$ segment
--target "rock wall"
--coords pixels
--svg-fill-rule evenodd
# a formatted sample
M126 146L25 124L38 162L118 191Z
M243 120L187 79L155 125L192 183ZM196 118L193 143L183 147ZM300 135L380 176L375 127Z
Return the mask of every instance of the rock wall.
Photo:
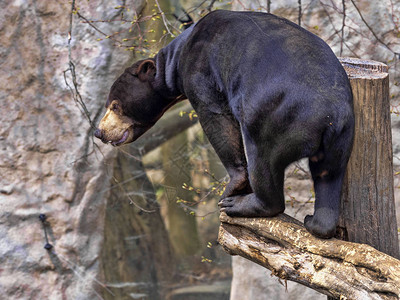
M0 20L0 35L2 43L0 50L0 104L2 112L0 116L0 235L0 291L4 299L97 299L99 289L103 289L99 281L99 255L103 237L104 213L112 159L116 152L110 151L110 147L96 146L93 141L91 127L80 105L75 102L65 80L73 87L73 78L70 70L68 41L70 36L70 57L74 63L78 90L86 105L91 120L96 123L103 109L109 86L127 63L131 56L128 51L123 51L114 46L111 40L95 41L101 35L71 11L71 2L65 1L14 0L1 2L0 6L3 16ZM116 13L115 7L121 4L118 0L99 0L94 2L80 1L77 5L81 14L97 20L111 19ZM54 246L50 251L44 250L45 236L38 214L47 214L46 226L49 243ZM107 32L119 31L121 22L96 25ZM141 9L143 2L139 0L130 2L131 7Z

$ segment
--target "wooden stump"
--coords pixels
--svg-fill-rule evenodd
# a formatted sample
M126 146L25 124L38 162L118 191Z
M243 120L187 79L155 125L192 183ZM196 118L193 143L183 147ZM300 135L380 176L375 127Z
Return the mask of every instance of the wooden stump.
M340 225L340 238L349 241L368 244L381 251L399 259L399 248L393 186L393 162L389 94L389 80L388 69L386 65L378 62L344 58L341 61L350 79L353 93L355 116L355 138L351 157L348 164L346 177L342 193L342 207Z
M273 274L281 278L298 282L336 299L400 299L400 267L399 252L396 217L394 204L392 150L389 95L387 66L377 62L343 58L341 61L350 79L354 98L356 132L353 150L348 167L342 194L342 210L338 233L340 238L350 242L346 242L335 239L323 240L314 237L307 232L301 223L294 220L283 214L273 218L230 218L222 213L219 241L228 253L245 257L271 270ZM368 244L381 251L376 250L371 247L360 243Z

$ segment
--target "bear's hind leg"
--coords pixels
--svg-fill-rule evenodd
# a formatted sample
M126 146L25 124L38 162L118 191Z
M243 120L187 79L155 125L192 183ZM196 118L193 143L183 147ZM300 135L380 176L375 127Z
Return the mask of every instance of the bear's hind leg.
M323 162L319 164L314 162L310 158L310 168L314 184L314 188L316 199L315 201L314 216L307 215L304 221L306 229L314 235L323 238L332 238L336 232L336 227L339 219L340 205L340 199L341 189L345 172L345 170L330 170L324 167L325 164Z
M348 160L351 152L352 140L352 130L344 131L341 136L335 138L330 143L324 142L317 154L309 157L309 165L314 185L315 197L314 216L306 216L304 223L307 230L316 236L323 238L330 238L335 235L340 213L340 199L342 186Z
M309 158L309 165L314 185L315 197L314 216L306 216L304 222L306 229L314 235L323 238L330 238L335 235L340 213L340 200L343 181L345 174L347 165L351 152L354 130L352 125L353 119L349 119L348 124L341 129L325 133L322 138L322 143L317 153ZM331 135L332 132L340 132L340 135Z

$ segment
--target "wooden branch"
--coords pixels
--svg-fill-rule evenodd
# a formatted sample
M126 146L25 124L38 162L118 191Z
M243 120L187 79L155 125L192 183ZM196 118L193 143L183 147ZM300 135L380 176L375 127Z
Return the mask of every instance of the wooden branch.
M147 132L136 142L133 145L133 147L140 148L142 155L143 155L158 147L171 138L186 130L192 126L198 123L198 118L194 118L192 121L186 114L181 117L178 114L182 111L188 115L193 109L191 105L186 101L183 105L166 112L164 116Z
M295 281L327 295L340 299L399 299L400 293L400 261L367 245L354 243L333 239L325 240L314 237L308 232L300 222L287 215L283 214L273 218L231 218L223 213L220 217L221 223L219 235L219 242L227 252L233 255L240 255L269 269L272 273L282 279Z

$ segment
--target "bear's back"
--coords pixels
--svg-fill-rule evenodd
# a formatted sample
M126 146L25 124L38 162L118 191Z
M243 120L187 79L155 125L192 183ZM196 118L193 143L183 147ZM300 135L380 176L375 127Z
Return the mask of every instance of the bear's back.
M245 91L246 87L259 90L264 89L266 93L275 93L275 89L280 92L307 90L315 90L315 98L330 98L335 93L337 98L347 90L346 94L349 94L349 84L346 73L335 55L327 44L317 36L290 21L271 14L258 12L240 12L217 10L209 14L196 23L186 41L181 57L180 66L185 69L184 73L202 72L202 74L209 74L217 83L221 90L224 90L230 99L235 97L236 86L241 86L240 94L246 93L248 97L252 91Z

